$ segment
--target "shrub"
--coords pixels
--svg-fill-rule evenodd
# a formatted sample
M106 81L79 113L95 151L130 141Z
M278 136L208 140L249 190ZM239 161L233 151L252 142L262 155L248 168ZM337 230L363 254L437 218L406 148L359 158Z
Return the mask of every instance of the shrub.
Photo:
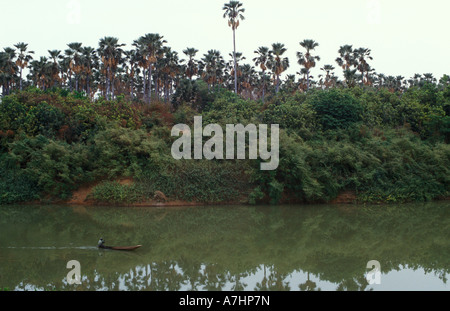
M362 106L358 99L349 93L338 89L333 89L325 91L320 91L313 93L307 101L312 107L316 113L318 119L324 130L348 128L348 127L357 122L361 121L361 115L363 111Z
M78 188L79 184L91 180L91 168L92 163L88 149L84 146L76 144L72 145L62 142L50 140L42 135L35 137L23 137L10 145L10 155L12 159L22 170L24 174L37 183L37 186L45 193L58 198L65 199L70 198L72 191Z
M31 201L36 200L40 198L41 189L38 185L37 181L25 171L20 169L16 162L7 154L0 155L0 204L8 204Z
M123 185L116 181L105 181L94 187L91 194L93 199L102 203L123 204L130 204L138 202L143 199L143 193L142 189L138 186L134 184L128 185Z
M212 203L216 202L229 201L237 202L243 196L245 199L252 185L248 182L248 175L246 174L247 166L245 162L226 161L224 162L215 161L171 160L168 159L158 170L146 170L141 178L141 182L145 184L145 188L148 196L152 196L155 191L161 191L169 198L187 201L208 202Z

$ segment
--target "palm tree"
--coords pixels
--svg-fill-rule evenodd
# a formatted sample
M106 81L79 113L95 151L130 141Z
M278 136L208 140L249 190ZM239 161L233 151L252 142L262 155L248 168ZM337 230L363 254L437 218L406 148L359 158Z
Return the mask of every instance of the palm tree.
M373 60L374 59L370 56L371 50L366 48L360 48L355 50L354 51L354 59L359 62L357 64L357 69L361 72L362 78L362 85L368 84L368 72L370 71L370 67L368 63L367 64L367 59ZM366 73L366 76L364 76L364 73Z
M304 54L301 52L297 52L298 64L302 66L306 69L307 89L309 89L310 85L310 69L316 66L316 61L320 61L320 57L311 55L311 51L313 51L317 46L318 48L319 44L313 40L309 39L306 39L301 42L300 43L301 46L306 49L306 53Z
M224 60L219 51L215 50L209 50L204 56L200 65L201 71L201 75L207 84L209 89L212 85L213 87L220 81L223 70L225 68L225 64Z
M246 59L243 55L242 53L238 52L234 53L231 53L228 55L234 59L227 64L229 71L230 69L230 74L237 78L237 87L238 93L240 93L241 85L240 87L240 82L242 74L242 72L239 63L244 60ZM238 64L235 68L234 64ZM236 74L235 70L237 70Z
M83 69L83 73L85 80L86 89L86 93L89 97L91 94L91 78L93 74L93 70L98 67L98 57L94 48L90 47L83 47L81 51L82 54L81 59Z
M3 95L7 95L10 94L11 86L18 68L14 59L16 56L15 49L7 47L8 48L4 48L4 52L0 52L0 80L2 85L3 91Z
M320 69L326 73L325 80L324 84L326 88L329 88L331 85L333 81L331 78L331 76L330 72L332 72L335 68L334 66L327 64L328 65L323 65L325 66Z
M144 100L147 93L146 86L147 88L147 75L146 71L149 66L148 63L149 63L147 58L144 54L144 49L141 41L139 40L135 40L132 45L136 47L136 52L137 64L138 68L142 68L142 90L143 98Z
M284 47L284 44L279 43L275 43L273 44L272 45L272 51L271 51L274 57L270 60L269 64L272 71L275 77L276 85L276 93L280 92L279 91L280 83L281 83L280 76L289 66L289 61L287 57L283 58L283 54L288 50Z
M82 43L77 42L73 42L68 44L69 49L70 53L73 57L71 62L69 62L69 65L71 69L71 71L73 71L75 75L75 90L78 91L79 81L81 70L81 60L80 58L82 50Z
M225 11L223 17L228 19L228 25L232 28L233 34L233 46L234 64L235 92L237 95L237 72L236 51L236 42L235 37L236 39L235 32L239 25L239 20L243 20L245 19L242 13L246 11L242 6L243 4L238 1L231 1L227 4L224 4L223 10Z
M272 51L270 51L268 47L262 46L253 52L258 56L252 59L254 60L255 66L259 66L262 72L262 76L265 77L265 73L268 68L268 63L272 57ZM263 83L262 86L262 100L264 104L265 98L265 93L266 87ZM261 80L264 81L264 79Z
M34 51L27 51L28 47L28 44L21 42L20 42L15 45L14 45L18 50L19 53L16 61L16 65L20 68L19 78L20 90L24 89L23 88L23 83L22 79L23 69L27 67L29 62L33 59L33 58L31 54L34 54Z
M432 73L424 73L423 76L425 81L431 83L436 83L437 79L434 77Z
M145 35L134 41L133 45L137 47L142 55L146 60L143 64L147 65L148 83L148 104L152 103L151 102L151 95L152 81L153 69L156 64L162 48L163 44L167 42L166 40L163 40L163 37L156 33L150 33ZM158 88L156 85L155 90L158 94Z
M249 64L244 64L239 70L241 74L241 81L242 89L241 93L245 93L243 92L246 91L247 98L251 99L253 96L253 89L255 85L256 77L256 72L254 67Z
M283 89L287 91L289 93L293 93L297 90L298 86L296 81L295 80L296 78L294 74L291 74L286 76L283 86Z
M270 85L271 87L272 82L270 76L265 74L262 74L262 72L259 72L259 78L258 80L259 90L262 94L263 104L264 102L264 93L269 90Z
M64 52L65 56L60 67L63 68L63 77L65 73L68 80L69 88L71 92L73 88L72 77L74 57L74 51L70 49L66 49Z
M161 60L161 71L163 75L164 83L163 82L164 95L165 101L168 102L170 94L172 89L172 85L179 70L179 66L178 53L174 51L169 47L163 47L164 56Z
M60 50L49 50L50 57L53 62L51 65L50 70L51 71L50 76L50 85L52 86L56 86L60 81L61 80L59 76L60 70L60 66L58 61L62 59L61 52Z
M356 85L357 73L356 74L357 70L355 69L348 69L344 70L344 76L347 87L353 87Z
M51 65L46 57L40 57L40 59L38 60L34 60L31 62L30 75L31 76L35 86L45 90L49 84L49 69Z
M124 51L125 59L124 65L125 75L125 82L128 82L128 89L130 96L131 99L133 99L134 93L134 86L135 74L137 70L138 62L138 57L137 59L138 52L135 50L130 50L128 51Z
M195 59L196 53L197 55L198 50L194 48L187 48L182 52L188 57L188 61L186 66L186 70L185 72L187 77L192 81L192 77L198 73L198 63Z
M350 70L351 66L355 65L354 53L353 50L352 45L344 45L339 48L338 52L340 56L341 57L336 58L336 61L341 68L345 71L346 70Z
M112 37L105 37L100 40L99 45L98 52L101 58L103 65L103 72L106 78L106 96L110 101L114 95L114 79L116 70L119 64L122 60L122 55L123 51L122 48L125 44L118 44L118 38Z

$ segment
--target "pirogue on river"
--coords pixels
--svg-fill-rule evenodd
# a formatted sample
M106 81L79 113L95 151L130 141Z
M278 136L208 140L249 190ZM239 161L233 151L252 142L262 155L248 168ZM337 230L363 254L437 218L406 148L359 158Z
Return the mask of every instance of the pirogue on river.
M142 247L142 245L128 246L108 246L104 245L105 242L103 238L101 238L98 242L98 248L105 249L117 250L130 251L134 250L138 248Z

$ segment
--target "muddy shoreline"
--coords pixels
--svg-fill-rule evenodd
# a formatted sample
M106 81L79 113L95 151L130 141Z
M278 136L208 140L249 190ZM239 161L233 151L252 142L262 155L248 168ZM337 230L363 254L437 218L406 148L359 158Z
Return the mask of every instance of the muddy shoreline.
M91 184L82 186L74 192L72 198L69 200L54 200L50 199L42 201L26 202L20 204L20 205L35 204L51 204L60 205L83 206L116 206L139 207L180 207L203 206L220 206L243 205L249 205L249 203L241 200L221 202L202 202L175 200L165 197L165 195L158 191L163 196L157 199L133 203L120 203L102 202L92 199L91 194L93 189L98 183ZM330 201L307 202L301 201L297 199L293 199L288 196L284 196L280 202L279 205L292 204L299 204L308 205L327 204L334 205L353 204L364 203L358 201L356 192L347 190L342 192L334 199ZM130 185L134 182L130 178L118 180L122 185ZM265 205L269 205L269 199L260 201L258 204ZM445 201L450 200L450 197L444 197L434 201ZM374 202L371 204L390 204L387 202Z

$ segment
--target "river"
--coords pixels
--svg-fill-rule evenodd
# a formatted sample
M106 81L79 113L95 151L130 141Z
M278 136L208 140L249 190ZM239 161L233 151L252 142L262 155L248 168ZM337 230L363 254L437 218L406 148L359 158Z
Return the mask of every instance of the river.
M90 291L110 290L139 291L231 290L250 291L348 290L352 291L385 290L449 290L448 279L450 268L450 201L393 205L229 206L175 207L160 208L63 206L45 205L0 206L0 290L20 291L25 290ZM125 246L140 244L141 248L131 252L97 249L97 242L102 236L108 245ZM73 259L79 263L80 284L71 284L68 273L74 270L66 264ZM377 266L366 266L373 259L379 264L379 271L374 270Z

